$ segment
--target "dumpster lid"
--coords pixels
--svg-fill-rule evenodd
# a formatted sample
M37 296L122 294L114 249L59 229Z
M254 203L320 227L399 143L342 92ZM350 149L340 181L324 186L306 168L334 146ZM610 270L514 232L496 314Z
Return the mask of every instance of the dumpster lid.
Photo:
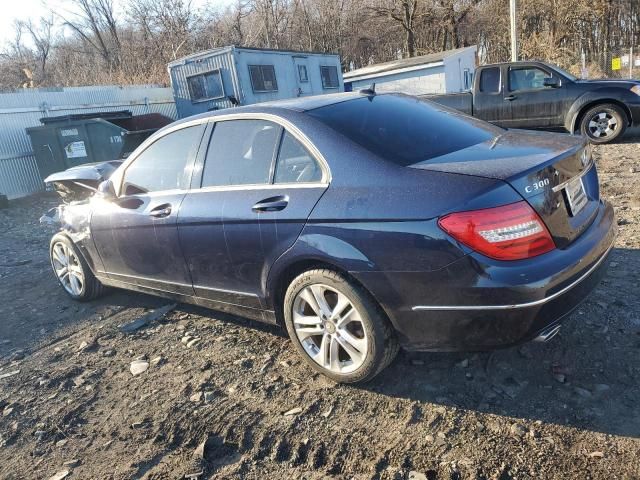
M70 121L95 119L118 120L130 119L133 116L131 110L121 110L123 111L107 112L97 112L78 114L70 114L58 116L40 118L40 122L45 125L55 123Z

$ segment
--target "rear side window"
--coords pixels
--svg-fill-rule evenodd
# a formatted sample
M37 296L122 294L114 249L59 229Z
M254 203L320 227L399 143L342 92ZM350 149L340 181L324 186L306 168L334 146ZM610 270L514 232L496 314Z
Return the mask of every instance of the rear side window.
M422 162L489 140L504 131L500 128L464 115L436 104L413 97L400 95L378 95L341 102L305 112L324 123L339 133L377 155L395 164L406 166Z
M125 171L123 181L123 195L132 195L160 191L189 188L189 184L191 171L190 166L198 149L204 126L198 125L177 130L160 138L143 151L131 164Z
M482 69L480 79L480 85L479 87L481 92L490 93L496 93L500 91L500 67L491 67L489 68Z
M208 148L203 174L202 187L217 186L259 184L266 184L270 182L271 168L276 148L280 135L281 127L271 122L260 120L230 120L216 123Z
M275 175L275 183L295 183L318 182L322 179L322 171L316 160L307 150L304 146L289 133L286 131L283 137L278 156Z

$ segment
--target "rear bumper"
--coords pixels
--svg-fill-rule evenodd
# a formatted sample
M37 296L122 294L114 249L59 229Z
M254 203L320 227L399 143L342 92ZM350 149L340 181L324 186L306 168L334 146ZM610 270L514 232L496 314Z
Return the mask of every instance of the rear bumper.
M608 204L601 202L597 215L590 227L571 245L528 260L513 262L494 261L474 252L444 268L433 272L353 272L355 276L377 297L397 330L401 343L405 349L432 351L483 350L509 346L533 339L558 323L584 300L605 274L615 235L614 209Z

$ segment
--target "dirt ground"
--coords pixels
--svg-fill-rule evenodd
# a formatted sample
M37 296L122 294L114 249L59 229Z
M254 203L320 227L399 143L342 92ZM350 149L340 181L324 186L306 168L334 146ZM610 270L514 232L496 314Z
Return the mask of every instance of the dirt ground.
M640 133L618 144L596 148L603 196L615 205L620 228L608 277L567 321L559 335L550 342L479 354L400 354L394 363L371 383L363 387L339 386L310 371L297 357L282 330L250 321L184 305L128 334L118 328L170 302L120 290L85 305L69 300L50 272L47 249L51 231L38 225L38 217L58 200L49 194L12 202L0 215L0 477L7 479L176 479L205 467L201 479L342 478L365 479L640 479ZM136 376L130 372L132 362L149 368Z

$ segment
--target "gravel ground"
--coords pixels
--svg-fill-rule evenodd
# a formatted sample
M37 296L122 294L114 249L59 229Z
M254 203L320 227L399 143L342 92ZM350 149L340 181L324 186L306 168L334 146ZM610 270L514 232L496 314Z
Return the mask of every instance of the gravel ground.
M639 479L640 471L640 135L630 135L624 143L596 148L603 195L615 205L620 229L608 276L551 342L480 354L400 354L396 361L370 384L362 387L340 386L310 371L295 354L282 330L235 317L180 304L163 316L157 309L169 303L165 300L118 290L92 303L80 304L68 299L50 271L47 252L51 232L38 225L38 217L58 200L49 194L16 201L0 213L0 477L8 479L175 479L205 469L200 478L498 479ZM146 326L127 334L119 328L152 311ZM132 375L132 364L144 372Z

